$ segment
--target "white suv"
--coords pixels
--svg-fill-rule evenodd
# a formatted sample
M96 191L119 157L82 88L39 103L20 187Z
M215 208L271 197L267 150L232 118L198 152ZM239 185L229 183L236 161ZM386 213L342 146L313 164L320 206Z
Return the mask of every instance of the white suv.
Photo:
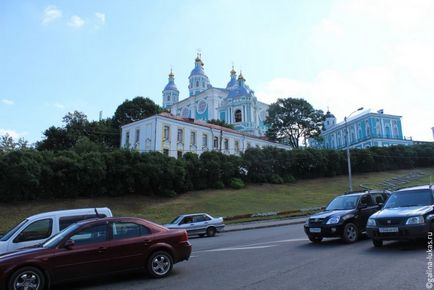
M36 245L43 242L49 238L55 235L70 225L81 220L89 219L93 218L112 217L112 211L108 208L88 208L84 209L79 209L55 211L42 213L31 216L25 219L0 237L0 254L22 248Z

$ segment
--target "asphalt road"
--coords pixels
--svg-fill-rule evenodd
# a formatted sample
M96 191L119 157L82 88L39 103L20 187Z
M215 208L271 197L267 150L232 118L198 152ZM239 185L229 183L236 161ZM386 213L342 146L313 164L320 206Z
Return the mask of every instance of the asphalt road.
M151 279L140 273L126 274L59 286L58 289L72 289L76 290L93 289L166 289L187 290L198 289L202 290L211 289L340 289L426 289L427 275L427 242L413 243L404 243L390 242L380 249L374 248L368 239L349 245L335 239L326 240L319 245L311 244L304 235L302 224L286 226L226 233L221 234L213 238L192 238L193 252L189 261L176 264L171 275L163 279Z

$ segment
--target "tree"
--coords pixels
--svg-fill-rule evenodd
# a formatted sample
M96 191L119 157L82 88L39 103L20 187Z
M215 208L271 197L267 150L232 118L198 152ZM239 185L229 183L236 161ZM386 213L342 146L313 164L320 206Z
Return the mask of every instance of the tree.
M4 134L6 135L0 136L0 152L2 151L4 152L13 150L18 149L24 149L28 148L28 141L21 137L15 143L15 141L12 136L11 137L8 133Z
M119 127L126 124L140 120L159 113L164 110L150 99L139 96L131 100L125 100L116 110L113 119L114 124Z
M210 119L212 120L208 120L207 123L216 125L232 129L234 129L234 126L231 124L227 124L225 121L217 119Z
M307 139L317 136L320 134L322 123L324 119L324 114L322 110L315 110L310 103L303 99L293 98L287 98L285 99L278 99L276 103L271 104L268 111L269 115L266 120L266 124L270 127L269 128L266 134L270 139L281 142L287 142L292 148L298 148L302 141L306 144Z

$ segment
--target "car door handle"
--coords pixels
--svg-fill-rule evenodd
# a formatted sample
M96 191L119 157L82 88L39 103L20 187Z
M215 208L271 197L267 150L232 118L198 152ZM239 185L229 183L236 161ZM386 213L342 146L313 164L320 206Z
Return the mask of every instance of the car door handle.
M191 223L190 226L194 226L194 223Z
M97 252L99 253L103 253L108 249L105 247L101 247L99 248L98 248Z
M209 223L207 222L203 223L206 225Z

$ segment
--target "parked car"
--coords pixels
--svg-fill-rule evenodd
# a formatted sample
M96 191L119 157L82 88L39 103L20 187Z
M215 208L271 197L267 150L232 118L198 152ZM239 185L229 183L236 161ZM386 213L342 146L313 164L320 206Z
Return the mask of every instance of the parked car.
M223 218L221 217L215 218L205 213L198 213L194 214L189 214L181 215L177 217L168 224L163 225L170 229L185 229L189 235L195 235L204 236L205 234L210 237L214 237L216 233L221 231L224 227Z
M31 216L25 219L19 223L0 237L0 254L18 249L35 245L41 243L60 232L65 228L74 223L81 220L99 217L112 217L112 211L108 208L88 208L84 209L79 209L55 211L42 213Z
M341 237L345 242L350 243L357 241L362 233L365 229L369 216L378 211L383 205L389 194L387 191L376 191L356 192L342 195L335 198L328 204L324 211L309 217L304 225L305 232L311 242L315 243L319 243L326 237Z
M167 276L172 270L173 264L189 259L191 252L191 245L188 240L188 236L185 230L169 230L161 226L139 218L103 218L80 221L70 226L40 245L7 253L0 256L0 283L8 289L45 289L54 284L117 272L130 270L145 269L153 277L159 278Z
M397 191L392 194L384 206L382 210L374 214L369 218L367 226L367 233L372 240L375 247L381 247L384 240L407 240L423 238L427 238L428 232L434 230L434 211L433 207L434 203L434 187L428 185L402 189Z

